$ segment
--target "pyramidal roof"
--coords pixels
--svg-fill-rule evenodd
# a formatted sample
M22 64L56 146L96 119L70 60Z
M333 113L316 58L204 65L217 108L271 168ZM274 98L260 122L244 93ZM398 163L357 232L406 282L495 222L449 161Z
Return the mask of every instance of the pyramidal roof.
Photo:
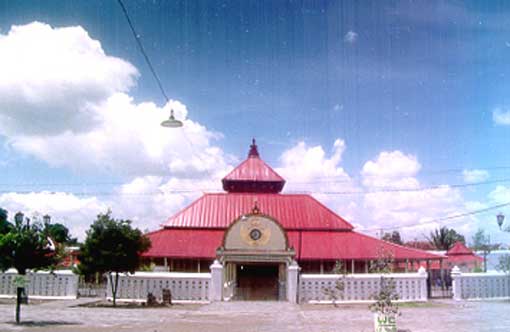
M250 148L247 159L238 166L222 179L223 189L228 192L240 192L273 193L278 193L282 190L285 183L285 180L260 158L255 139L253 139Z
M473 251L468 248L461 242L457 242L448 250L447 255L447 256L462 255L474 255Z

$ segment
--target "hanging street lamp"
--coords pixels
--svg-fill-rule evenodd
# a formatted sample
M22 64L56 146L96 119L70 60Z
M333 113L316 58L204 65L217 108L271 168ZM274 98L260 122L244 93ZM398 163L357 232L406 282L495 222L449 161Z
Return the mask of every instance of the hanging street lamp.
M161 126L169 128L178 128L183 126L183 122L176 119L175 120L173 108L170 113L170 115L169 119L162 122L161 121Z

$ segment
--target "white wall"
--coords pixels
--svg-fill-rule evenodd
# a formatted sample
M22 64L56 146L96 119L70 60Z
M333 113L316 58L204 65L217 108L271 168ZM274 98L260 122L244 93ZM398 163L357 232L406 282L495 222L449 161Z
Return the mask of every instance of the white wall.
M421 272L415 273L372 274L361 274L337 275L303 274L300 276L299 289L299 302L303 303L307 302L312 303L331 303L332 299L327 294L326 289L334 289L337 280L342 279L345 287L343 294L339 292L335 302L372 302L374 294L380 290L381 277L393 279L396 285L396 290L399 295L399 301L427 301L427 288L426 284L427 278L426 272L423 269Z
M454 268L452 271L452 277L453 283L452 287L454 299L457 300L468 300L491 299L505 299L510 298L510 275L501 272L473 273L462 273Z
M210 301L211 273L187 273L165 272L137 272L133 274L119 274L117 297L118 301L145 301L150 291L158 300L162 300L162 289L170 289L172 297L172 301L179 302L206 302ZM110 281L108 277L107 294L107 298L112 300L112 293Z
M51 273L47 271L28 272L26 276L28 282L25 288L26 293L28 294L29 298L42 299L74 299L77 297L78 281L78 276L69 270L58 270ZM11 269L3 273L0 274L0 297L12 298L16 296L16 287L14 284L14 278L18 275L16 271Z

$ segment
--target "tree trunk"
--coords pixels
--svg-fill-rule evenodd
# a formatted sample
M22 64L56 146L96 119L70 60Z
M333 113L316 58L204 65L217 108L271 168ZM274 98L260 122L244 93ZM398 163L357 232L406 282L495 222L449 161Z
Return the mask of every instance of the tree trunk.
M20 316L21 302L21 298L23 290L23 288L21 287L17 287L17 291L16 308L16 323L19 324L20 322Z
M115 272L115 279L113 279L113 277L111 273L109 273L110 282L111 286L113 303L113 306L116 307L116 298L118 286L118 272Z

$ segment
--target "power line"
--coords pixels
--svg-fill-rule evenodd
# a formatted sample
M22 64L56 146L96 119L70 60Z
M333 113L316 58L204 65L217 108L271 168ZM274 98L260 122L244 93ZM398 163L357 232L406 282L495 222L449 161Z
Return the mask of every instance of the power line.
M123 0L117 0L122 10L127 21L134 38L153 76L158 86L160 91L164 97L166 102L169 102L169 99L157 74L143 46L140 39L140 35L137 33L131 20L127 10L122 1Z
M366 194L382 192L407 192L424 191L436 189L443 189L444 187L457 188L469 187L486 185L510 182L510 178L504 178L495 180L470 183L465 183L457 184L459 183L449 184L447 183L416 188L395 188L380 186L371 186L376 190L356 191L321 191L317 192L309 190L299 190L296 189L285 192L304 193L338 194ZM54 183L0 183L0 186L16 187L37 186L60 186L64 187L69 186L80 186L121 185L125 185L127 182L106 182L72 183L60 183L56 182ZM298 183L299 184L317 184L313 181L308 182L292 182L292 184ZM199 188L194 191L207 191L210 189L204 188ZM200 182L202 180L196 180L196 182Z
M488 207L489 208L480 209L458 214L433 219L419 223L416 223L407 225L391 227L379 227L375 228L359 229L362 231L380 231L393 230L416 227L433 223L436 223L449 220L461 218L482 213L508 206L510 206L510 202L504 203Z
M370 190L348 191L323 191L319 190L315 191L311 190L286 190L285 194L309 194L332 195L367 195L381 193L399 193L422 192L426 192L434 190L439 190L449 188L455 188L455 189L493 184L510 182L510 179L501 179L497 180L487 181L482 182L459 184L445 184L429 186L417 188L398 188L376 187L371 187L376 189ZM99 195L103 196L108 195L117 196L128 195L150 195L173 194L185 193L208 192L217 192L218 188L196 188L192 189L186 188L176 188L172 190L150 192L130 193L97 191L66 191L64 192L82 196L89 195ZM79 184L73 183L69 184L56 183L52 184L40 184L40 186L83 186L86 184ZM14 191L4 190L0 190L0 193L13 193L24 194L33 193L33 191L27 190L20 190ZM22 187L33 184L5 184L0 184L2 186ZM106 182L100 184L116 184L120 185L125 183Z
M155 80L156 81L160 91L164 97L168 104L170 100L166 93L162 83L154 68L150 59L144 47L140 36L137 32L126 8L122 1L123 0L118 0L118 2L121 7L125 17L128 23L134 38ZM208 165L204 161L199 152L197 152L192 141L187 135L185 130L182 130L182 135L189 145L191 149L192 154L194 154L204 165ZM209 170L206 166L205 170L211 179L212 176Z

